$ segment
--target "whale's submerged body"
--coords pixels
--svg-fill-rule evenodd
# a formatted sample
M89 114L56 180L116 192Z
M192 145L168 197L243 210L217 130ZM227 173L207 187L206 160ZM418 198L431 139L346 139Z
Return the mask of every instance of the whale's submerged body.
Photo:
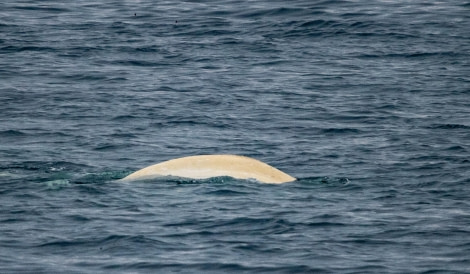
M197 156L190 156L171 160L160 163L144 168L133 173L120 180L127 181L150 179L165 176L172 176L195 179L205 179L213 177L227 176L239 179L254 179L263 183L279 184L294 181L297 179L267 164L255 159L243 156L233 155L199 155Z

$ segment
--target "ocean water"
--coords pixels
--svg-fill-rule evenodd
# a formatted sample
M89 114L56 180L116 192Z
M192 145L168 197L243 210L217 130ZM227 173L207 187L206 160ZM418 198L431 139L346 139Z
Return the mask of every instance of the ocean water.
M59 1L3 0L0 5L0 273L470 273L470 1L343 0L245 1L233 0L151 1L147 0ZM134 171L157 162L190 155L223 153L245 155L264 161L299 179L291 184L270 185L224 177L201 180L163 178L150 181L121 183L115 181Z

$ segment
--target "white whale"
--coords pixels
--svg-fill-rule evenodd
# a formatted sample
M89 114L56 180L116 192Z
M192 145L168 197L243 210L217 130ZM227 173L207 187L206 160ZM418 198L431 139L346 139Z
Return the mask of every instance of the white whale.
M120 180L121 181L145 180L165 176L172 176L195 179L205 179L213 177L227 176L239 179L254 179L263 183L278 184L295 181L295 178L267 164L255 159L243 156L233 155L198 155L179 158L159 163L142 169L135 172Z

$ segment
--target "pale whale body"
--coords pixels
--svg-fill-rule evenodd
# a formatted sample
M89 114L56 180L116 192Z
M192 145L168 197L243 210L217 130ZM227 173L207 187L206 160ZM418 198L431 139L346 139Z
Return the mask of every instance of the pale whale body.
M265 183L278 184L295 181L295 178L267 164L255 159L243 156L233 155L200 155L180 158L167 161L150 166L137 171L120 180L121 181L145 180L165 176L172 176L195 179L205 179L213 177L227 176L239 179L254 179L260 182Z

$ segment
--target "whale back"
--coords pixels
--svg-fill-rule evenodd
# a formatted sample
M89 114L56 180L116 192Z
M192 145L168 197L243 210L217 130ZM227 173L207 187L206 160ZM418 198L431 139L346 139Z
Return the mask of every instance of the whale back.
M144 168L133 173L122 179L122 181L144 180L164 176L172 176L195 179L205 179L213 177L228 176L239 179L253 179L265 183L279 184L296 180L295 178L267 164L255 159L243 156L233 155L199 155L197 156L190 156L171 160L160 163Z

